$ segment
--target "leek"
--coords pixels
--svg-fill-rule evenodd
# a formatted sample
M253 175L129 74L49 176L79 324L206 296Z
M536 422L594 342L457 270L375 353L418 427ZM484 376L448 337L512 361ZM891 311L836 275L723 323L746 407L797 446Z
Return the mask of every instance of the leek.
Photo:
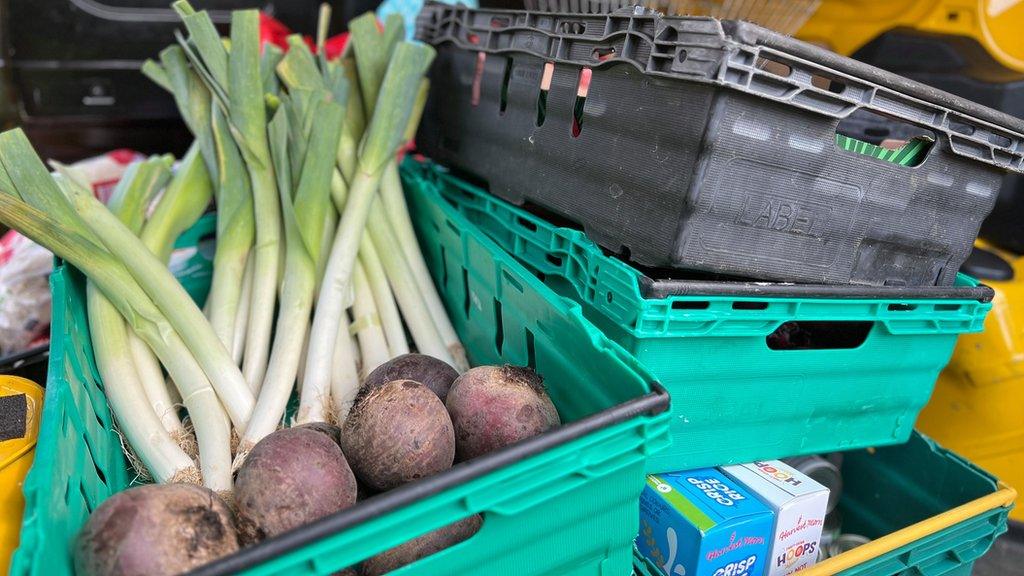
M313 399L327 397L330 384L331 362L337 339L337 327L344 312L351 288L351 276L371 205L386 163L396 152L409 118L419 84L433 57L433 50L428 46L403 42L396 47L379 91L380 103L370 122L360 154L358 164L337 230L319 294L311 334L300 403L300 414L310 417Z

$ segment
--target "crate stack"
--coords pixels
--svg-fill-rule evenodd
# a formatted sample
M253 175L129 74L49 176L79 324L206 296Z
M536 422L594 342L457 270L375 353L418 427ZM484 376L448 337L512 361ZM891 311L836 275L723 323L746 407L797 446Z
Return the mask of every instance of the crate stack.
M649 369L672 396L669 448L648 458L646 471L655 474L841 451L843 531L866 535L872 542L823 561L808 574L965 573L1005 527L1015 493L990 475L912 430L960 334L981 332L994 291L960 271L1006 175L1024 172L1024 121L995 110L746 22L666 15L629 7L602 14L491 10L428 4L417 21L417 36L439 51L430 75L432 91L416 142L429 161L404 166L415 214L439 201L468 218L494 243L494 254L511 255L554 292L579 304L585 317ZM848 127L865 118L893 119L916 130L902 139L870 142ZM426 255L441 285L466 282L467 269L452 268L449 247L441 245ZM637 572L659 575L665 569L637 556ZM431 223L418 222L421 234L430 234Z

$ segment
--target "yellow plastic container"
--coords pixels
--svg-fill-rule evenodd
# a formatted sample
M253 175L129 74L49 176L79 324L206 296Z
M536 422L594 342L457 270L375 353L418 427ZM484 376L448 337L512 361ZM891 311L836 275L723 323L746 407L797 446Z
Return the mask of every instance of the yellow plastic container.
M894 28L905 27L933 33L971 37L978 41L999 63L1012 70L1024 73L1024 3L1010 0L829 0L823 0L815 13L796 34L798 38L826 46L842 55L849 55L879 35Z
M25 412L24 427L6 440L0 440L0 574L7 574L11 557L18 544L24 501L22 491L22 483L33 461L43 401L43 388L31 381L20 377L0 375L0 400L4 397L22 397L15 401L24 400Z
M917 424L920 429L948 448L970 460L1012 486L1024 487L1024 257L1015 257L988 248L1010 262L1014 270L1014 280L1003 282L985 280L995 291L992 310L986 319L983 333L961 334L949 365L941 374L930 402L921 413ZM1011 519L1024 521L1024 508L1019 506L1011 512Z

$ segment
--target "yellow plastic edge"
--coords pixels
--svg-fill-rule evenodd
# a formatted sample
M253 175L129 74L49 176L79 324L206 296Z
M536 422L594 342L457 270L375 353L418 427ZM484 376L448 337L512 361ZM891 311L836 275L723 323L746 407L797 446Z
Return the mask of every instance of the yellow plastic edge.
M0 396L25 393L29 399L26 436L1 442L5 449L0 456L0 574L6 574L14 551L18 545L24 505L22 490L22 483L31 465L36 445L45 389L30 380L16 376L0 375Z
M1017 490L999 481L997 491L892 533L817 564L802 572L803 576L821 576L834 574L853 568L887 553L948 528L958 523L999 507L1010 507L1017 497Z

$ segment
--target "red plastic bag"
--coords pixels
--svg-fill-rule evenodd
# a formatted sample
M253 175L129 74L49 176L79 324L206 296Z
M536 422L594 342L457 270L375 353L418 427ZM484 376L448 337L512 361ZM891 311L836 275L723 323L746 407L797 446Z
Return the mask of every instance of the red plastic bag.
M270 42L285 51L288 51L287 37L292 34L291 30L280 21L265 13L260 12L260 33L261 43ZM348 33L346 32L331 37L326 40L324 48L328 59L337 59L343 51L348 38ZM313 52L316 53L316 47L311 36L303 36L303 39Z

